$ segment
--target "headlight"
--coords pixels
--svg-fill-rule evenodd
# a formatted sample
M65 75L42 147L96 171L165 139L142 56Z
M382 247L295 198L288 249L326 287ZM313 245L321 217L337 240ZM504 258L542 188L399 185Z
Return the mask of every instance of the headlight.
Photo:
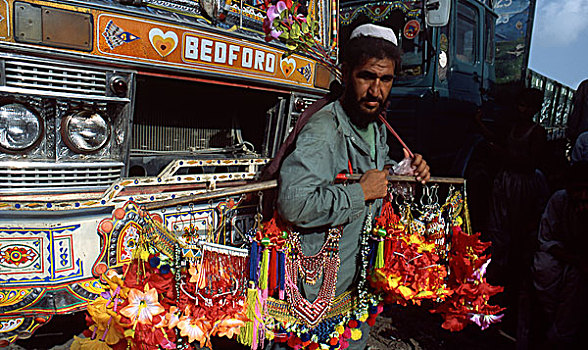
M96 151L100 149L107 143L109 136L109 128L107 122L100 114L88 111L84 111L69 115L63 120L62 133L64 140L68 146L77 152L86 153Z
M36 144L41 138L43 131L43 125L38 115L20 104L14 103L0 106L0 148L6 151L18 152L26 150Z

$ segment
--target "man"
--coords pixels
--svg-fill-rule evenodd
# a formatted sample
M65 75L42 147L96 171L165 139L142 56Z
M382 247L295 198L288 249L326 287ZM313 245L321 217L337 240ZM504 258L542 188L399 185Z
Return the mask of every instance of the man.
M550 348L559 349L584 349L583 341L588 323L588 303L586 297L588 293L588 254L585 247L588 243L588 162L580 160L572 164L568 172L565 189L555 192L549 200L541 220L538 238L539 248L534 257L533 270L534 283L540 305L547 316L548 326L547 332Z
M278 209L282 218L291 223L300 232L303 255L310 256L317 254L325 241L325 233L328 228L343 227L339 244L340 265L337 275L335 295L340 295L357 285L359 273L360 234L369 211L373 217L378 214L382 199L387 193L387 165L394 164L388 157L385 126L379 124L378 116L383 110L393 83L395 68L400 62L401 52L397 45L396 37L391 29L368 24L360 26L353 31L350 40L346 46L342 64L344 91L340 99L327 105L312 116L297 137L295 149L284 161L281 167L279 181ZM417 180L425 182L430 178L428 165L417 153L412 160L412 167ZM301 293L311 302L317 298L323 282L319 279L314 285L300 284ZM334 183L335 176L340 173L363 173L359 182L345 185ZM369 331L364 331L361 339L350 343L350 349L364 349Z
M588 131L588 78L580 83L573 98L572 104L573 106L571 114L570 114L567 122L566 135L572 142L575 142L579 134L585 131Z

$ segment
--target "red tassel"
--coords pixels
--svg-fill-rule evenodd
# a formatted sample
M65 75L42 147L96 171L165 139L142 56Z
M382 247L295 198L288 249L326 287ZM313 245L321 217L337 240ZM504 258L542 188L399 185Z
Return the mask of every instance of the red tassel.
M268 286L269 294L267 295L273 295L277 287L278 273L278 261L277 252L274 246L271 250L269 269L269 275L268 277L269 281Z

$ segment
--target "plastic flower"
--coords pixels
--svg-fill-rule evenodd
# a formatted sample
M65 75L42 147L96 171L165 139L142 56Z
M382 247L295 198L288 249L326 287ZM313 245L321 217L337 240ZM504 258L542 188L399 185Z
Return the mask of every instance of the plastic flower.
M110 350L113 349L104 342L97 339L83 338L78 337L74 335L74 340L70 348L70 349L75 350Z
M470 314L470 316L469 320L475 323L479 326L480 326L482 330L484 330L494 323L500 322L502 318L504 315L503 314L499 315L475 314Z
M171 306L169 310L162 319L160 323L155 326L157 328L163 328L167 327L169 329L176 327L176 326L179 321L179 315L178 308L174 305L175 306Z
M227 319L217 322L215 326L217 330L216 335L221 336L225 336L231 338L236 334L240 334L241 327L244 327L245 325L246 318L237 316L236 318Z
M142 292L134 288L130 290L128 298L129 304L120 310L121 314L129 318L134 322L136 320L140 323L145 324L149 324L152 322L153 316L163 313L165 310L158 301L157 290L146 285L145 288L147 292Z
M491 260L492 259L488 259L482 266L473 273L473 277L477 280L481 280L485 275L487 268Z
M190 316L186 315L181 317L176 327L181 330L181 336L187 336L190 343L191 343L197 340L200 344L200 347L204 347L209 342L208 333L210 326L203 318L196 319Z
M279 1L276 5L273 5L268 8L267 13L267 18L269 19L270 23L271 24L272 24L274 20L280 16L283 11L287 9L287 5L283 1Z

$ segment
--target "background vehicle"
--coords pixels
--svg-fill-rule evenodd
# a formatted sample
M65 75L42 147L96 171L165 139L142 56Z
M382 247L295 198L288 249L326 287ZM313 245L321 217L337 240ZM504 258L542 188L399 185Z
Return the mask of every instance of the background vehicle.
M528 69L527 66L535 0L500 0L496 1L462 0L396 1L370 2L353 1L341 1L341 37L345 38L356 25L365 22L374 22L393 28L398 35L404 53L403 62L390 96L389 120L408 144L423 154L437 174L455 176L464 176L475 147L482 137L474 131L474 114L478 108L486 109L485 120L491 127L500 128L499 124L493 126L497 115L509 102L518 87L526 85L542 88L546 97L543 110L538 120L550 131L550 138L555 139L563 137L562 133L570 107L573 90Z

